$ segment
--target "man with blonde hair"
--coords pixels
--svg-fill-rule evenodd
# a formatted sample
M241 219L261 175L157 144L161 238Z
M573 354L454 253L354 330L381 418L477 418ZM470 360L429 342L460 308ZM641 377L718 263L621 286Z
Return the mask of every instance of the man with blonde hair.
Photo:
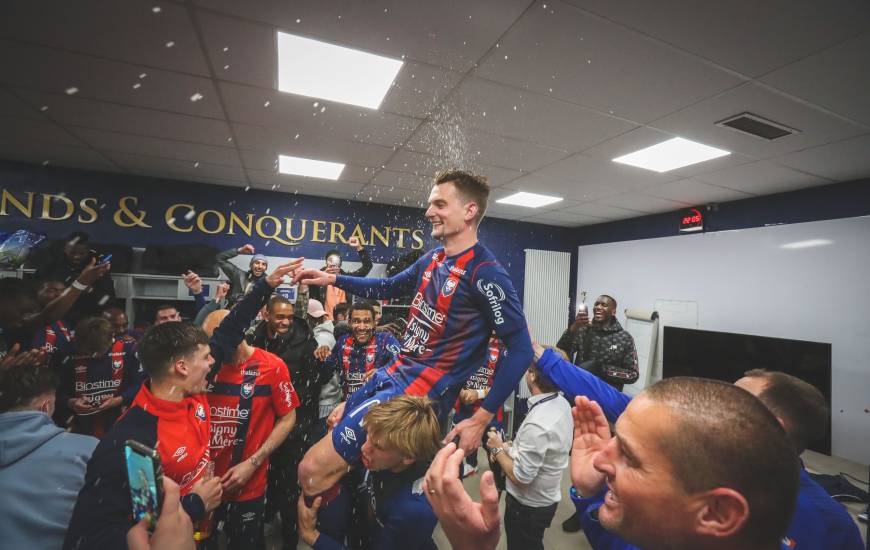
M424 397L400 396L369 408L362 419L368 437L361 450L361 460L366 469L359 489L370 511L362 516L372 519L364 526L366 532L361 547L379 550L403 549L420 550L436 548L431 538L437 519L423 492L422 483L430 462L440 448L440 425L429 400ZM324 505L324 497L317 497L310 509L305 503L304 497L300 498L298 508L300 538L317 550L345 548L341 539L350 515L350 496L341 492ZM322 532L317 530L318 510ZM360 408L349 414L362 412Z

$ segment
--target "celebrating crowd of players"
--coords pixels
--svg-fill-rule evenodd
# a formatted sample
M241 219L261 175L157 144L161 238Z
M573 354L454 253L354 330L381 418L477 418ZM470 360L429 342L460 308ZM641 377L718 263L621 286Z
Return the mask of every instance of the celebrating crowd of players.
M303 269L301 257L269 271L265 256L253 255L248 272L228 267L232 283L221 291L234 304L225 310L221 298L206 306L198 276L188 272L184 280L196 297L201 324L181 323L177 309L160 306L154 325L140 335L128 329L123 312L99 309L112 296L105 283L110 265L89 256L86 235L69 240L58 276L43 278L36 296L20 280L0 280L0 487L4 492L0 531L11 547L116 548L218 548L222 536L228 548L262 548L266 534L279 521L284 548L295 548L300 539L315 548L433 548L432 532L439 521L454 548L494 548L500 536L499 487L490 471L481 477L481 504L471 501L461 479L475 470L477 448L484 443L493 471L503 470L508 482L507 547L539 548L558 501L560 472L570 460L576 519L594 548L860 548L861 538L849 515L806 475L797 456L825 425L825 402L814 388L782 373L751 372L734 386L702 379L670 379L654 385L632 400L618 390L636 374L635 350L614 317L616 301L607 295L596 300L593 320L579 317L559 343L575 362L533 343L510 277L476 235L490 194L486 180L458 170L437 175L425 214L440 245L396 276L380 279L345 274L331 250L324 270ZM153 534L144 523L134 524L123 451L128 439L157 450L166 480L163 508ZM532 392L527 419L513 447L501 434L501 406L525 375ZM368 300L412 296L407 327L378 327L379 313ZM288 278L300 286L295 303L273 293ZM219 260L256 252L248 245L222 254ZM530 489L550 495L545 507L529 496ZM359 241L351 243L366 263L367 254Z

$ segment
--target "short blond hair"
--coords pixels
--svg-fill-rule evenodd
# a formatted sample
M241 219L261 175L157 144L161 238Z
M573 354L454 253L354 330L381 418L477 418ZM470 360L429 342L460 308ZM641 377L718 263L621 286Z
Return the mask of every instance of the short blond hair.
M375 443L390 450L398 451L403 455L416 461L431 460L440 449L440 425L428 398L402 395L389 401L378 404L371 408L364 417L364 426L369 433L369 437L376 437Z

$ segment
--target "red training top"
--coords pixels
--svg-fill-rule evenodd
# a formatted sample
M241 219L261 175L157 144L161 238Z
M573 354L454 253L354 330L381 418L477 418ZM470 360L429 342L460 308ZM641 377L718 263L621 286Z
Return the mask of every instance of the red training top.
M211 417L211 447L215 462L215 475L222 476L234 465L246 460L258 450L271 433L277 417L283 417L300 405L298 396L291 382L287 365L277 356L259 348L254 348L254 352L245 362L236 365L224 363L209 388L208 399ZM237 494L224 499L235 502L258 498L265 494L268 460L264 460L245 487Z

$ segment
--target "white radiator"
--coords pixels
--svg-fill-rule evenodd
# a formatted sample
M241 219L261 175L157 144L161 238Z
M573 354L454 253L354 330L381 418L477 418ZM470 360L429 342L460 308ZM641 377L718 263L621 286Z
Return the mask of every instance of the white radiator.
M567 327L569 301L570 253L525 249L524 312L530 327L532 338L543 345L555 345L561 335Z

